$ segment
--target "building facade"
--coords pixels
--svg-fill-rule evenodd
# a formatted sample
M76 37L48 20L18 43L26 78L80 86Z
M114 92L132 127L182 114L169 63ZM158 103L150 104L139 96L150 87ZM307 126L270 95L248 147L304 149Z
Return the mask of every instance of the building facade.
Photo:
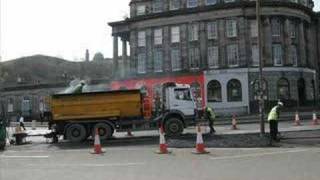
M174 77L189 76L193 74L202 74L204 80L198 82L201 98L205 105L211 106L217 111L224 114L233 113L248 113L257 111L257 98L259 55L257 43L258 33L255 4L254 0L131 0L130 5L130 17L122 21L109 23L112 28L112 34L114 38L114 83L126 87L129 81L150 79L155 80L165 77ZM319 78L318 74L319 60L319 37L320 33L319 14L313 11L313 0L262 0L262 26L264 78L263 84L265 97L267 106L276 103L280 98L289 107L314 105L319 98ZM118 50L120 38L122 43L122 55L120 59ZM128 43L130 50L130 59L127 52ZM153 89L152 84L147 85L147 89Z

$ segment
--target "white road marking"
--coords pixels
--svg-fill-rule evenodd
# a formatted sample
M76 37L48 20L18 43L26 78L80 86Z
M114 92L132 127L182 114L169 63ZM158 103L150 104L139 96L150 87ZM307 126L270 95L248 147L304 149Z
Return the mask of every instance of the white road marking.
M43 166L50 167L59 167L63 168L68 167L120 167L137 166L141 166L147 164L143 162L136 162L132 163L128 162L130 163L118 163L100 164L48 164L44 165L34 164L29 164L26 166L43 167Z
M227 156L217 157L209 158L212 160L219 160L236 159L243 158L258 157L263 156L274 155L290 153L295 153L309 151L306 149L301 149L299 150L284 151L278 152L261 153L249 154L241 155L231 156Z
M28 158L32 159L34 158L35 159L40 159L49 158L49 156L22 156L14 155L16 156L5 155L1 155L0 158L6 158L10 159L11 158L18 159L22 158L22 159L26 158L30 159Z

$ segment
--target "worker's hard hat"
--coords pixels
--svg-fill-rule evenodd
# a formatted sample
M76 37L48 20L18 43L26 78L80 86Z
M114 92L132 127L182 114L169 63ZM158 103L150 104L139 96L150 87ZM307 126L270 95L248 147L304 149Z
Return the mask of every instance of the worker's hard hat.
M278 102L279 107L280 106L284 106L285 105L281 102Z

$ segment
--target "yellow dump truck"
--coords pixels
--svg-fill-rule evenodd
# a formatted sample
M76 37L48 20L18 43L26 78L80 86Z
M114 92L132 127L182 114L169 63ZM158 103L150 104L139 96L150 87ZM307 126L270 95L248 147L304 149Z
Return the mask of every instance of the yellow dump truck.
M170 135L178 135L182 133L184 128L191 124L195 124L195 112L196 106L189 86L184 85L164 86L163 95L163 111L156 117L151 115L151 102L144 97L140 90L124 90L105 92L98 92L75 94L59 94L51 96L49 102L51 109L49 124L49 128L53 130L56 135L62 135L67 139L74 142L82 141L95 133L97 128L101 139L106 139L112 136L115 130L120 131L129 129L136 130L157 128L157 124L163 123L166 133Z

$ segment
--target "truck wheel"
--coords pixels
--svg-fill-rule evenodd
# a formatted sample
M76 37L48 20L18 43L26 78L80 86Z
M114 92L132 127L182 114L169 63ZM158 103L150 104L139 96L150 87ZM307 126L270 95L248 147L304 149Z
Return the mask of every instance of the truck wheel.
M105 123L100 123L96 124L92 130L92 137L95 137L95 130L98 129L98 132L101 140L104 140L112 137L113 133L114 132L112 127L109 124Z
M166 119L165 126L165 131L167 135L172 136L177 136L181 135L184 129L183 122L179 119L175 118L171 118L167 120Z
M72 142L80 142L84 140L85 140L86 136L86 130L84 126L80 124L74 124L70 125L67 129L66 134L67 139L71 141Z

